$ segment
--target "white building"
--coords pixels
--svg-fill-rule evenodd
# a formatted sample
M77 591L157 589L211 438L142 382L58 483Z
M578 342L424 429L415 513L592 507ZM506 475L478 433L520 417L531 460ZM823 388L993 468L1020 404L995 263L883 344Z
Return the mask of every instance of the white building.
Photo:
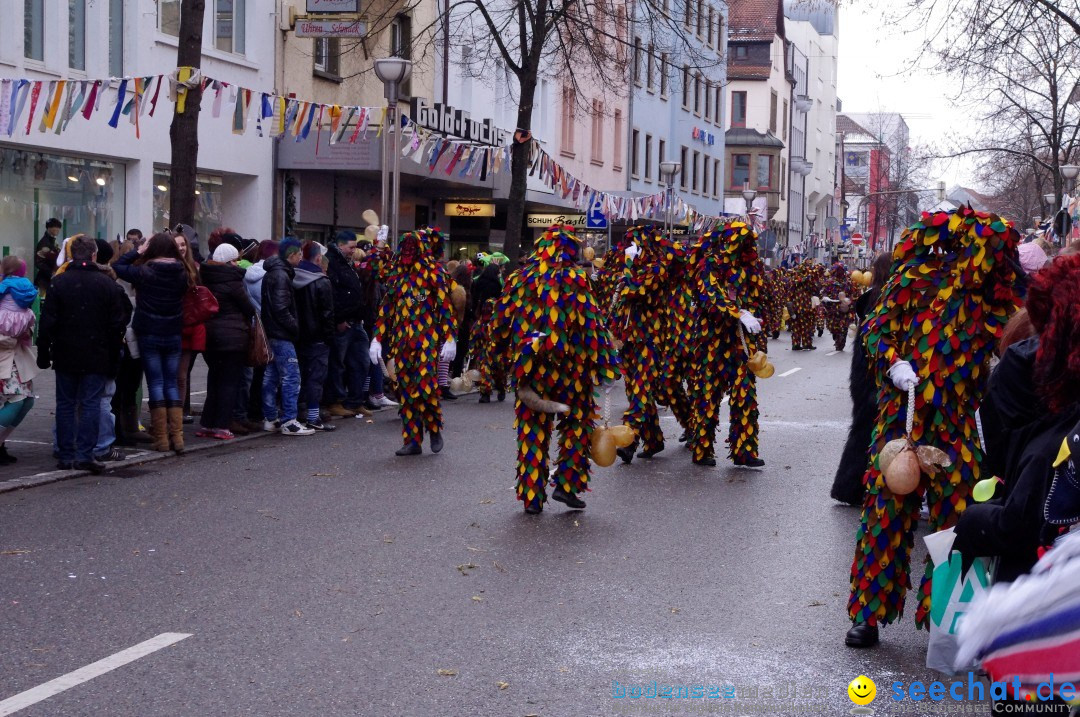
M26 133L31 102L26 102L12 134L0 131L0 238L4 252L29 257L47 219L54 216L64 221L64 234L82 232L108 240L134 226L147 233L169 225L168 206L169 129L174 111L165 81L158 91L156 76L171 73L176 67L180 0L100 0L91 3L60 0L0 0L0 17L9 18L0 34L0 80L43 81L40 96L48 96L53 83L128 77L152 78L138 121L140 139L135 139L135 126L122 114L115 129L108 124L116 103L119 79L104 82L100 104L88 120L76 113L62 133L38 130L48 103L40 99ZM253 107L245 135L232 133L232 88L223 88L215 119L215 91L211 87L204 96L200 120L199 175L196 225L203 238L216 226L228 225L247 237L270 237L274 140L255 136ZM232 85L265 92L273 89L274 41L278 23L274 4L246 0L206 0L202 69L205 76ZM61 108L83 85L67 84ZM158 94L154 117L150 116L145 101ZM129 80L127 96L131 99L134 82Z

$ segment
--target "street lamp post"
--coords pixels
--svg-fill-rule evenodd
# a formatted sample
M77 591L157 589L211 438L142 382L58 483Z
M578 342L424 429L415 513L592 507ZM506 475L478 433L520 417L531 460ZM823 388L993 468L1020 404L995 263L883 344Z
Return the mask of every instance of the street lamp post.
M400 200L400 171L399 167L400 153L396 142L399 137L398 105L401 85L411 76L412 62L403 58L394 57L374 60L375 74L384 85L384 96L388 102L384 127L382 173L382 214L384 221L388 213L392 248L396 249L398 240ZM387 186L391 184L389 176L392 161L392 189ZM391 129L395 140L391 140Z
M753 220L751 216L752 205L757 194L755 190L750 189L749 181L748 183L744 183L744 188L742 192L742 195L746 204L746 215L751 224L751 227L756 229L753 225Z
M814 239L814 230L817 217L817 213L812 211L805 214L809 225L809 240L812 246L814 246L816 254L816 247Z
M661 178L665 183L666 187L666 207L665 226L668 239L674 241L672 234L672 219L673 189L674 179L680 170L679 163L672 161L661 161L659 167Z

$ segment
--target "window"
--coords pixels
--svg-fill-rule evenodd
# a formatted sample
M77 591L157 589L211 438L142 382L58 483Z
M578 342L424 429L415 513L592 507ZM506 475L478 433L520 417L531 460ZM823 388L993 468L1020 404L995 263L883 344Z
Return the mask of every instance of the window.
M722 100L723 96L723 85L717 85L715 92L715 103L714 122L718 127L722 127L723 117L723 113L722 108L723 104Z
M116 77L123 76L124 34L124 0L109 0L109 74Z
M692 166L691 170L692 174L691 179L691 191L697 194L699 187L699 176L700 154L696 149L692 155Z
M44 0L24 0L24 55L28 60L44 61Z
M716 32L716 44L715 46L720 48L724 47L724 17L721 11L717 11Z
M660 163L665 161L666 155L666 141L663 139L659 139L658 141L657 164L658 168Z
M158 29L164 34L176 37L179 35L181 0L157 0L157 13Z
M616 171L621 171L623 163L622 137L623 135L623 118L621 109L614 110L614 140L613 138L614 151L613 166Z
M684 65L682 72L682 107L689 110L690 86L690 73L688 65Z
M743 45L735 46L735 55L736 59L748 59L748 50L747 46Z
M245 54L245 10L246 0L215 0L215 47L222 52Z
M634 83L640 86L642 77L642 70L641 66L642 58L642 46L641 39L637 37L634 38L633 55L632 76Z
M668 53L661 53L659 64L660 84L660 93L662 97L666 99L668 95Z
M732 157L731 182L730 188L740 190L749 182L750 176L751 154L734 154Z
M648 47L645 59L646 65L646 85L649 91L655 91L654 58L654 46L650 43Z
M697 0L696 34L700 37L702 37L704 33L704 22L705 18L704 5L704 0Z
M314 71L337 78L340 74L340 38L315 38L313 50L314 62Z
M631 173L634 178L639 177L639 130L633 128L632 132L631 151Z
M731 127L746 127L747 94L746 91L734 91L732 94L732 116Z
M562 93L563 104L562 111L562 153L566 154L572 157L574 153L574 134L575 126L574 115L575 117L574 107L576 100L574 89L570 87L564 87Z
M616 9L616 54L620 62L625 62L626 53L625 42L627 18L624 4L619 4Z
M644 180L651 183L652 177L653 157L652 153L653 147L653 139L652 135L646 134L644 148Z
M688 173L688 148L684 146L681 147L680 162L680 186L684 192L687 188L688 181L687 177Z
M85 71L86 67L86 2L82 0L68 0L69 16L68 63L69 68L76 70Z
M704 85L704 118L706 121L710 121L712 117L712 104L711 100L712 96L712 86L710 81L705 80Z
M785 185L786 173L787 169L786 160L781 159L781 164L780 191L781 200L785 198L785 193L786 189Z
M783 111L782 118L783 122L782 133L782 140L787 141L788 136L789 114L789 103L786 98L783 102Z
M594 99L592 103L592 113L591 161L595 164L603 164L603 116L604 112L603 103L599 100Z
M390 25L390 56L411 60L412 30L410 15L398 14ZM411 77L401 85L401 93L405 96L411 96Z
M767 190L772 188L773 172L773 157L769 155L759 155L757 158L757 174L756 179L758 190Z
M694 93L694 112L699 115L701 114L702 84L702 78L700 74L696 74L694 84L695 88Z
M777 121L778 99L778 94L774 90L771 94L770 105L770 122L769 127L771 132L775 135L777 130Z
M695 0L684 0L685 3L684 8L684 26L689 30L694 25L693 10Z
M711 5L707 8L707 16L708 18L706 26L706 44L711 47L714 46L714 38L713 34L714 30L714 11Z
M719 159L713 159L713 195L715 198L719 198L721 194L721 163Z

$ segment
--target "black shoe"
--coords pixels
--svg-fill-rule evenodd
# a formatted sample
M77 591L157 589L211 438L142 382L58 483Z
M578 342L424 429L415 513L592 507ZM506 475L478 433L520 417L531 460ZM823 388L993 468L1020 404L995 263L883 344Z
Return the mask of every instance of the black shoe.
M804 351L805 350L811 351L816 350L817 347L812 345L810 346L804 347Z
M796 345L792 345L791 350L792 351L801 351L804 349L800 346Z
M106 468L105 464L95 460L88 461L81 461L74 463L72 467L77 470L87 471L95 475L98 475L104 472Z
M699 459L694 459L693 462L696 465L708 467L716 467L716 459L713 457L706 457Z
M366 409L371 413L382 411L384 407L379 406L375 405L371 400L365 400L362 405Z
M817 336L822 338L824 331L823 329L819 329L817 332Z
M678 439L678 443L686 443L690 437L690 433L688 429L682 432Z
M430 450L434 453L438 453L443 449L444 443L441 433L436 433L432 432L430 435Z
M445 386L441 388L440 396L445 400L457 400L458 396L454 394L448 386Z
M17 462L17 458L13 456L8 453L5 444L0 444L0 465L7 465L12 464Z
M71 470L73 467L73 462L63 461L59 461L56 465L58 470Z
M507 395L505 390L499 390L497 394L497 400L500 402L504 402L506 398L506 394Z
M631 464L633 460L638 444L637 439L633 443L625 447L616 449L616 453L621 460L626 464Z
M662 452L665 448L662 447L651 450L644 450L638 453L637 457L641 458L650 459Z
M524 513L532 515L539 514L542 512L543 508L542 504L526 504L524 508Z
M305 425L309 428L316 431L331 432L337 429L337 427L330 423L326 423L321 420L317 421L308 421Z
M572 509L580 510L586 508L586 503L575 495L565 492L560 486L553 491L551 497L552 499L563 503Z
M480 396L479 403L484 404L490 403L491 400L490 395L485 394Z
M742 460L735 459L733 462L736 467L755 468L760 468L764 467L765 463L762 459L755 457Z
M183 417L182 422L185 425L190 425L194 423L194 416L185 414Z
M125 454L114 447L111 447L106 453L94 456L94 460L100 462L114 462L126 460L127 456Z
M845 642L845 646L856 648L868 648L877 645L879 641L879 631L877 626L864 623L857 623L846 633Z
M771 338L775 340L779 338L780 333L779 331L775 331L774 333L773 331Z
M422 447L416 443L409 443L396 451L395 456L413 456L422 454Z

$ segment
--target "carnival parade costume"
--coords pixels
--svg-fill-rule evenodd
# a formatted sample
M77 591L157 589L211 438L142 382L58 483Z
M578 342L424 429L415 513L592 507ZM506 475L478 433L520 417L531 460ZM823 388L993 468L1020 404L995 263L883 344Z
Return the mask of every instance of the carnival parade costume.
M783 320L783 312L786 301L785 296L785 280L783 268L774 268L765 272L761 301L762 311L761 321L762 325L762 343L768 338L778 338ZM766 350L763 346L762 350Z
M537 239L534 252L519 271L512 275L494 310L492 351L495 362L503 358L512 366L511 380L516 390L515 419L518 446L517 467L517 493L527 513L540 513L547 497L546 488L549 479L548 450L556 414L560 414L557 427L560 434L558 462L550 478L555 488L551 497L573 508L585 507L578 495L589 489L590 443L596 411L594 388L596 384L610 384L619 378L618 356L602 317L603 311L593 296L586 270L577 264L581 246L571 227L555 225Z
M493 390L497 391L500 401L505 398L506 378L505 365L490 349L493 340L495 299L487 299L480 308L478 317L474 325L471 351L473 359L469 369L475 369L479 375L476 384L481 402L488 403Z
M823 267L809 260L805 260L788 272L788 306L790 317L790 325L792 350L814 350L812 334L815 326L816 314L812 299L819 295L821 283Z
M838 262L829 269L829 275L822 287L822 306L825 312L827 328L833 338L834 346L837 351L844 351L850 327L855 318L854 303L856 297L856 288L846 267Z
M855 624L847 636L847 645L865 648L877 642L877 625L891 623L902 617L906 590L910 587L909 564L914 530L925 493L931 533L954 526L980 476L981 449L975 413L986 390L991 352L1018 303L1017 231L999 217L962 207L954 213L923 213L921 221L908 229L894 252L892 272L865 324L865 344L877 389L878 418L873 430L868 468L864 480L867 490L851 574L850 618ZM878 461L887 442L904 437L908 389L915 388L913 429L909 438L916 444L936 446L947 453L953 464L931 478L923 472L917 489L904 496L895 495L886 484ZM927 628L930 605L930 563L920 585L916 625Z
M381 304L371 347L371 360L378 363L385 349L386 365L395 367L392 372L397 380L402 424L403 445L397 455L415 455L421 453L424 431L428 431L432 452L442 449L442 419L437 378L439 359L452 360L456 347L454 340L455 329L450 294L451 280L438 260L442 250L442 237L437 228L424 228L403 235L393 264L385 270L386 294Z
M692 404L694 412L689 442L695 464L715 466L714 441L723 397L728 392L730 409L729 456L737 465L759 466L764 464L758 459L758 411L756 395L756 377L746 364L749 358L741 336L745 337L751 355L757 350L758 337L745 334L756 334L762 329L756 316L760 313L764 270L756 249L757 235L745 223L736 221L704 234L691 251L690 266L694 302L693 319L696 330L693 359Z

